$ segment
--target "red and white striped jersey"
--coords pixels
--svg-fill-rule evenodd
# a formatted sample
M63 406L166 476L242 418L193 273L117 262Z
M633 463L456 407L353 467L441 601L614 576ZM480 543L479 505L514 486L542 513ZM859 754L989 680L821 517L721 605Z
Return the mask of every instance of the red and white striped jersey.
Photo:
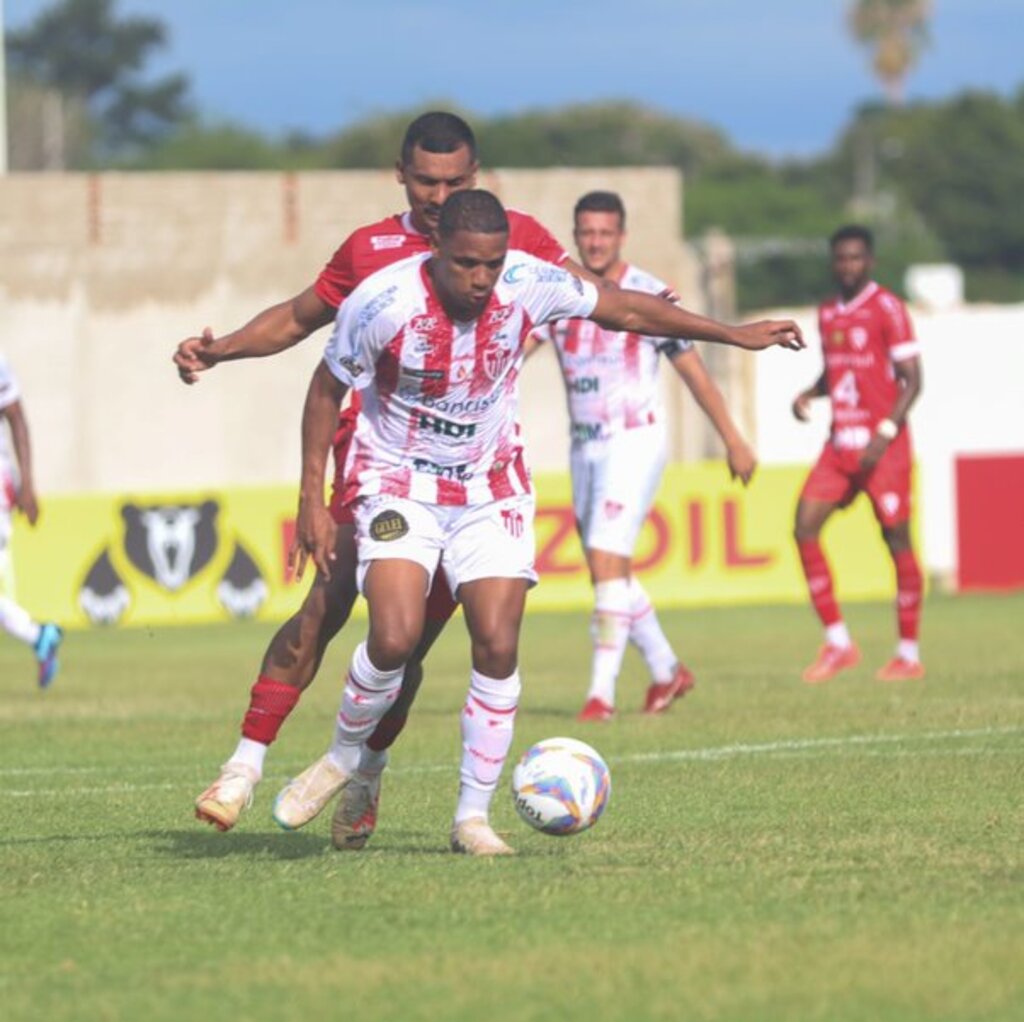
M373 273L408 257L430 251L430 238L413 225L410 212L406 211L358 228L349 235L322 270L314 284L315 293L327 304L337 309L359 284ZM560 265L568 258L568 253L541 223L529 215L513 209L506 209L509 225L509 248L522 250L548 262ZM342 411L339 429L339 443L344 443L358 413L358 395L353 394L351 403Z
M826 379L833 412L831 441L838 449L859 449L867 446L878 422L890 414L899 393L893 367L896 362L917 357L920 349L904 304L899 297L872 281L847 304L837 297L819 306L819 329L823 347Z
M598 300L596 287L523 251L509 250L502 274L482 315L472 323L452 322L443 309L426 269L430 255L414 256L367 278L341 306L324 362L341 382L360 391L362 407L346 469L344 501L377 494L397 495L436 505L475 505L531 491L518 428L518 381L524 355L524 341L534 327L560 317L590 315Z
M603 440L624 430L657 422L662 414L658 385L659 354L673 355L690 350L693 346L691 341L651 337L630 332L607 330L586 319L567 319L553 323L535 333L539 340L554 342L564 378L572 437L575 442ZM618 281L620 287L657 295L668 289L657 277L627 263Z
M8 432L4 424L0 423L0 514L13 507L15 478L14 464L8 438ZM0 413L20 399L21 395L17 381L4 356L0 354Z

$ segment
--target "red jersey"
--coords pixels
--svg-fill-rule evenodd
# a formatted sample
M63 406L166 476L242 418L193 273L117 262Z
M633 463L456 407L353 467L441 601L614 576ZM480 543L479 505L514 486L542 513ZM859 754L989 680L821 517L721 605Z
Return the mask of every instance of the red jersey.
M918 356L920 349L904 304L898 297L873 281L848 303L836 298L819 306L819 329L823 347L826 379L833 415L830 441L838 450L858 450L867 446L879 421L889 416L899 393L899 385L894 374L894 363Z

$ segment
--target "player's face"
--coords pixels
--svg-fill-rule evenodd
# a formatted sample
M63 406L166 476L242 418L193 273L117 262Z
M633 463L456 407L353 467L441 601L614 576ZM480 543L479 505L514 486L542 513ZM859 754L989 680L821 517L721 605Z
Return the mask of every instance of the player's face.
M466 231L456 231L449 237L441 239L434 244L431 271L440 298L448 314L459 321L469 321L477 318L484 310L504 265L508 244L508 233L481 233Z
M397 163L397 179L405 188L413 223L420 232L431 234L436 230L441 207L451 193L474 187L478 165L467 146L463 146L451 153L431 153L417 146L413 150L409 163Z
M843 295L853 297L867 284L870 278L874 263L872 255L866 244L861 239L848 239L837 242L832 249L832 271L835 282Z
M618 214L614 212L584 211L577 215L574 233L574 238L584 267L593 273L600 275L606 273L619 263L621 249L625 236Z

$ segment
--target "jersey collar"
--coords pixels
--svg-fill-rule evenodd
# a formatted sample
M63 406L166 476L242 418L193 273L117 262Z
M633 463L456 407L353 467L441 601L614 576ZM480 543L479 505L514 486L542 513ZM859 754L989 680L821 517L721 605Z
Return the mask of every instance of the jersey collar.
M879 290L879 285L873 281L869 281L860 292L851 299L848 303L844 303L841 298L837 300L837 310L841 313L849 313L854 311L869 300Z

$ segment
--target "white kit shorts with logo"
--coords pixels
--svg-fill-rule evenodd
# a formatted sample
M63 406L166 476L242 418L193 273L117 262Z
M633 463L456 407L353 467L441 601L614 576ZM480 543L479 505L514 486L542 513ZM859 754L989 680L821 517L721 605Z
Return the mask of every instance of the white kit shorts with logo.
M460 584L484 578L525 578L531 585L536 584L534 520L535 500L533 494L525 494L477 505L435 505L395 496L374 496L361 499L355 507L358 553L357 582L361 593L369 566L374 560L389 559L409 560L422 565L427 575L427 592L439 565L444 570L450 590L455 598Z
M667 459L664 428L659 424L623 430L607 439L573 444L570 455L574 510L585 548L601 550L627 557L632 556L639 534L656 494Z

